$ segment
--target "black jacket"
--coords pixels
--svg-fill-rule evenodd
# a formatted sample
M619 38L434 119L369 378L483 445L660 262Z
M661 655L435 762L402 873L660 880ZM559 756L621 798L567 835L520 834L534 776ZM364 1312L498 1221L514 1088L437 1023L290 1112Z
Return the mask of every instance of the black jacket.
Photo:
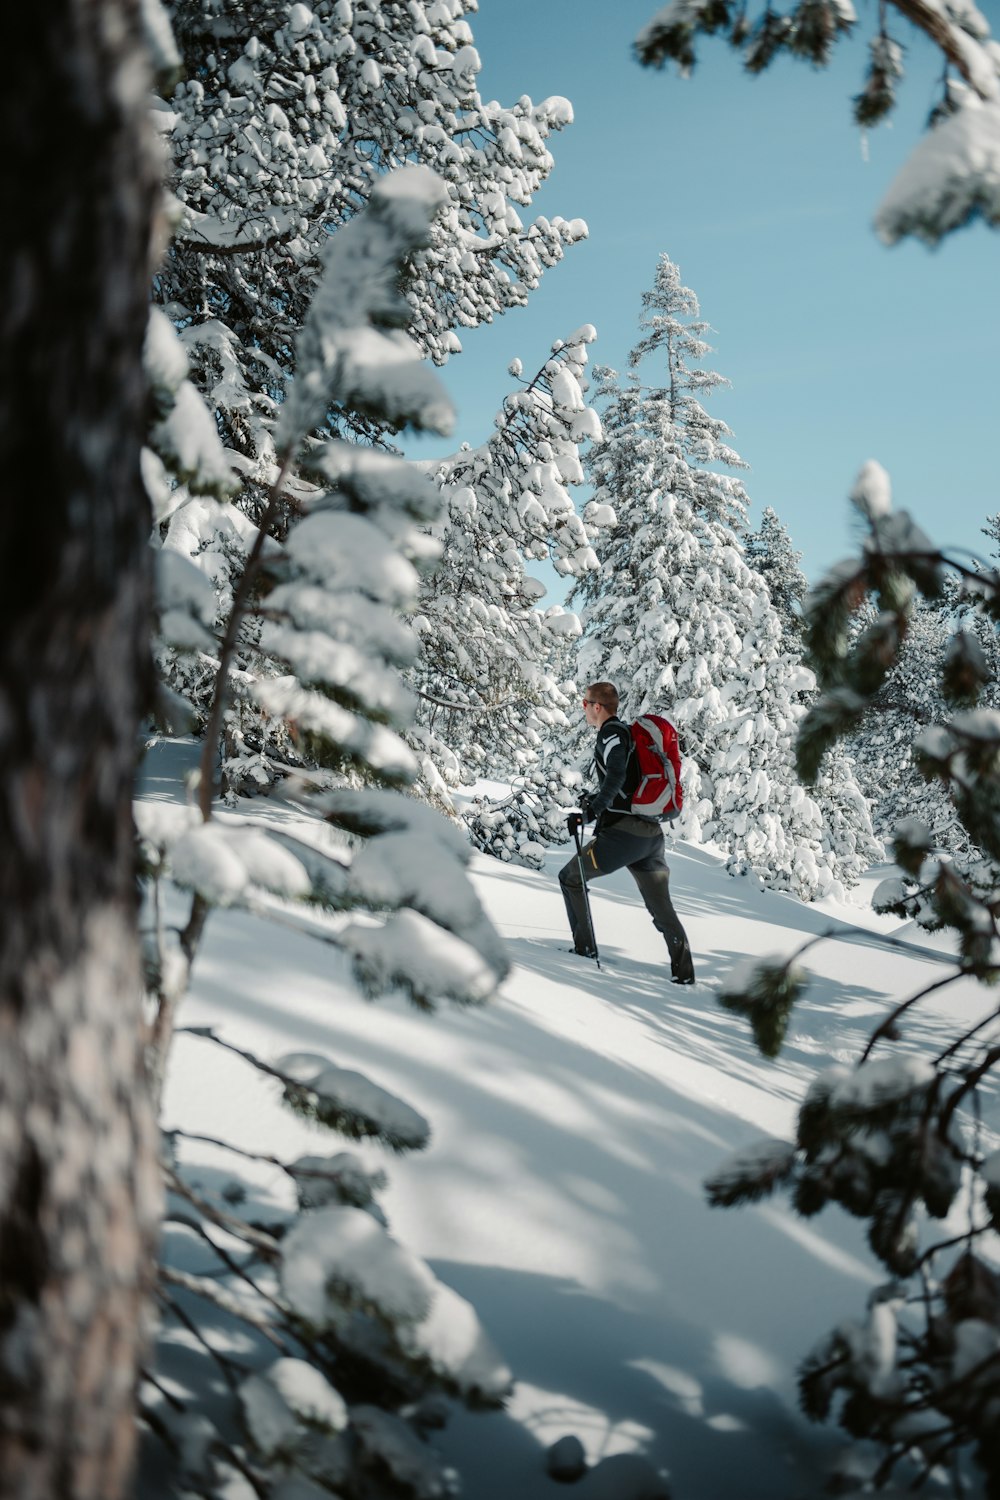
M613 814L629 813L635 782L634 748L629 727L616 716L606 720L597 731L594 759L594 767L599 780L598 791L587 798L589 813L595 819L605 812Z

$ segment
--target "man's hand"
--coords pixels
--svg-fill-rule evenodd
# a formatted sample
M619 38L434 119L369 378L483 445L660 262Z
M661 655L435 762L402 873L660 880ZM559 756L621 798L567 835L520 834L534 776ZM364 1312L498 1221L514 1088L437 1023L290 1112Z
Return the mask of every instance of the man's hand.
M584 820L580 812L574 811L568 814L567 819L567 827L571 836L575 837L582 828L584 823Z
M579 799L579 803L582 819L585 824L593 820L590 797L587 793L583 793Z

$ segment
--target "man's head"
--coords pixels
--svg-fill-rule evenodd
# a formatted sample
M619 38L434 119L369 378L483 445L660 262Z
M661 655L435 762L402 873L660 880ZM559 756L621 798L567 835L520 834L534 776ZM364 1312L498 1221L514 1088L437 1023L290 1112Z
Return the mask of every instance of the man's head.
M589 685L586 689L582 700L588 726L598 728L608 719L617 713L619 697L616 687L611 682L601 681Z

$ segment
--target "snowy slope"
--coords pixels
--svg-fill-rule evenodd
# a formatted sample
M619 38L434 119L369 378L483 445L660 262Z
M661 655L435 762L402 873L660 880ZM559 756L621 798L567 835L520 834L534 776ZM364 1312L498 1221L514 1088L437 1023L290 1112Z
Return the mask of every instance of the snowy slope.
M797 1413L793 1369L817 1338L842 1316L859 1316L867 1290L881 1278L856 1223L831 1209L807 1223L788 1213L781 1198L749 1210L711 1210L701 1183L728 1153L761 1133L790 1134L796 1103L817 1067L856 1058L868 1030L888 1006L940 974L939 943L858 908L809 907L727 876L712 853L680 845L669 854L675 903L690 935L700 982L693 990L670 986L665 951L625 871L594 888L595 926L607 960L604 972L570 954L556 873L567 851L553 851L541 873L478 858L474 880L517 965L499 1001L481 1009L420 1015L399 1000L367 1004L351 990L338 952L292 930L232 912L215 913L181 1024L214 1026L224 1037L270 1058L291 1050L319 1050L397 1093L430 1119L434 1135L427 1153L403 1160L365 1159L388 1170L391 1186L383 1198L393 1232L474 1304L515 1373L516 1390L505 1413L455 1415L441 1440L471 1500L551 1500L565 1492L544 1474L544 1450L556 1437L577 1433L592 1460L620 1451L642 1451L667 1474L674 1500L786 1500L816 1495L835 1434L806 1423ZM198 1037L180 1036L175 1047L166 1096L166 1123L281 1155L317 1149L317 1135L278 1106L274 1089L246 1065ZM816 979L797 1009L786 1050L775 1063L759 1058L744 1023L718 1008L714 992L732 965L750 955L787 951L828 927L839 934L806 956ZM286 1200L282 1173L188 1142L181 1154L213 1186L238 1176L262 1205ZM965 983L928 1000L908 1033L915 1047L933 1046L947 1013L977 1017L989 1008L986 992ZM911 945L892 953L880 936L894 930ZM320 1150L338 1149L325 1133Z

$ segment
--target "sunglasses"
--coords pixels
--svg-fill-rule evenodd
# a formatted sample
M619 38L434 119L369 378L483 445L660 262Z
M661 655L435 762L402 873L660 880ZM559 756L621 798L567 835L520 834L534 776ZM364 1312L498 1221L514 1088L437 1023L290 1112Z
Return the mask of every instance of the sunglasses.
M590 700L586 698L582 698L582 706L586 707L589 706L600 706L596 700Z

